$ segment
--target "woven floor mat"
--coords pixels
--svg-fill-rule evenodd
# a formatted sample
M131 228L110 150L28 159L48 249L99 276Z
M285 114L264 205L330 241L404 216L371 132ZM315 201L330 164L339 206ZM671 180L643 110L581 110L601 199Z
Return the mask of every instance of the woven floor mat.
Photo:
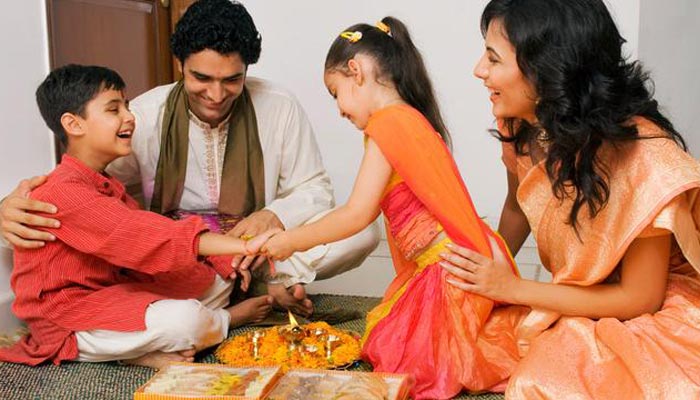
M83 400L132 399L134 391L154 374L153 370L143 367L120 365L113 363L83 363L73 362L65 363L60 366L46 365L35 367L0 362L0 399L9 400L43 399L50 400ZM331 295L316 295L311 297L317 310L327 311L339 308L360 311L363 315L379 302L379 298ZM362 333L365 327L364 319L357 319L338 324L336 327ZM489 393L480 395L461 395L455 399L502 400L503 395ZM211 351L198 355L198 362L213 363L217 361ZM245 327L232 330L229 335L237 335L255 328ZM368 364L362 363L352 369L360 371L372 370Z

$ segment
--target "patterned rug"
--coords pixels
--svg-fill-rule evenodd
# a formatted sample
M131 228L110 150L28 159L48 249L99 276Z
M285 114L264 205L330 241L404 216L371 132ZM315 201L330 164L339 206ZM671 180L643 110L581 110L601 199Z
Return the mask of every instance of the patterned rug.
M34 367L5 363L0 363L0 399L9 400L45 399L50 400L74 400L131 399L135 390L144 383L154 374L153 370L143 367L119 365L115 363L65 363L60 366L49 365ZM340 307L365 313L379 302L379 298L329 295L314 295L312 299L318 311L327 311ZM364 331L364 319L357 319L336 325L340 328L360 332ZM479 395L471 395L463 394L455 399L500 400L504 398L501 394L488 393ZM197 362L213 363L217 361L211 352L199 355ZM230 331L230 335L237 335L253 329L247 326ZM372 368L365 362L352 369L362 371L368 371Z

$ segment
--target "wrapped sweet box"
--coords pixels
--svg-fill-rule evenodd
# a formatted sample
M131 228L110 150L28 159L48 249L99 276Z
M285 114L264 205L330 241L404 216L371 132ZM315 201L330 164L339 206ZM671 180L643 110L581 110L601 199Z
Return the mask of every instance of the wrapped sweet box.
M413 382L408 375L371 372L357 372L334 370L292 369L282 376L274 388L266 398L270 400L318 400L327 399L350 400L407 400Z
M413 382L409 375L371 372L356 372L336 370L291 369L283 376L280 367L234 367L216 364L172 363L155 375L134 393L134 400L258 400L262 399L277 400L324 400L328 399L347 400L407 400Z
M178 363L172 363L157 373L134 393L134 400L235 400L256 400L263 399L272 388L279 378L281 374L279 367L234 367L216 364Z

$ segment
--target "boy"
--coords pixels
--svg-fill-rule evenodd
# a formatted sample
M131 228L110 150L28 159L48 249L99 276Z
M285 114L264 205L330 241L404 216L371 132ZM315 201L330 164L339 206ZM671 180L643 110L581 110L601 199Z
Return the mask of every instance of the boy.
M38 107L47 125L67 146L67 152L44 184L31 193L32 198L57 204L61 217L61 227L45 229L58 239L37 249L16 248L11 283L16 296L12 311L28 324L30 333L12 348L0 349L0 360L36 365L49 360L56 364L66 360L99 362L113 360L158 368L170 361L192 361L195 351L218 343L226 337L229 327L264 318L271 308L272 298L262 295L225 309L232 287L230 279L236 276L228 257L197 258L201 256L231 254L255 254L272 230L249 242L209 232L200 217L175 222L155 213L139 210L137 202L126 194L123 184L103 172L107 165L116 158L130 154L134 120L123 94L124 82L116 72L103 67L70 65L52 71L36 91ZM244 276L243 287L247 286L249 276Z

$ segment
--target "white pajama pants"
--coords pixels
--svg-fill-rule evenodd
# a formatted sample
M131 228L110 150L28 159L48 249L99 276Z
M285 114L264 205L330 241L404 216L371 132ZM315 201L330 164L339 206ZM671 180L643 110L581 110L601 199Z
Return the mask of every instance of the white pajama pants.
M230 321L230 314L224 309L228 304L233 285L230 281L225 281L216 275L215 283L199 299L179 300L166 299L151 303L146 310L145 319L146 331L124 332L105 330L76 331L79 354L77 361L98 362L133 359L155 351L172 352L194 349L199 350L218 344L227 337Z

